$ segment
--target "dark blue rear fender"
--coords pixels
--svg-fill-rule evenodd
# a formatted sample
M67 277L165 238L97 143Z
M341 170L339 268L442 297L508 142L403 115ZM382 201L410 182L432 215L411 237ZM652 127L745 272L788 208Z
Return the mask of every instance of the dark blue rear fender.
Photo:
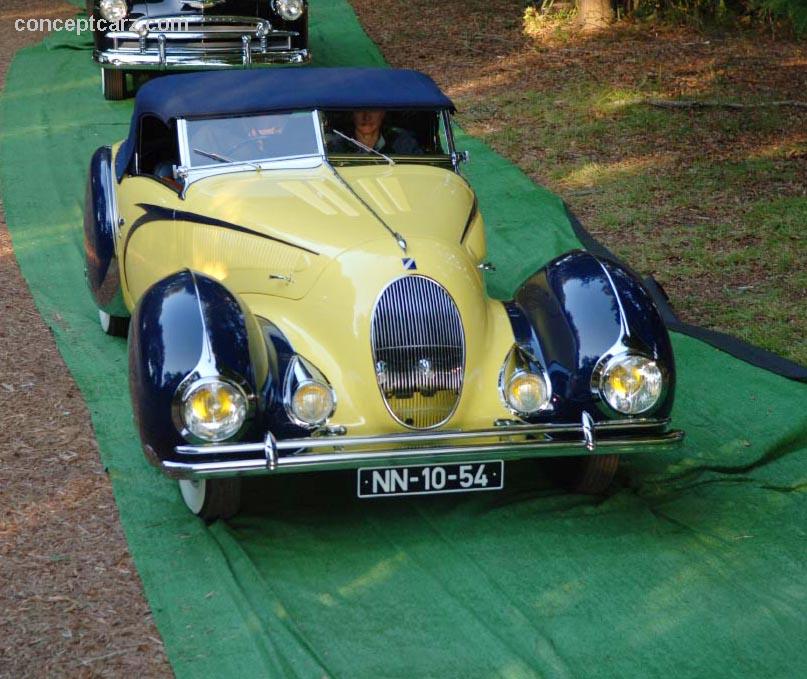
M575 251L555 259L525 282L508 308L517 340L530 346L549 373L554 397L554 417L578 419L583 409L590 410L597 398L592 395L591 382L594 368L603 356L626 350L654 358L668 375L668 386L661 404L649 414L658 417L667 417L672 407L675 379L674 359L668 332L650 295L636 279L616 262L581 251ZM599 420L603 415L591 412Z
M106 146L97 149L91 160L85 196L84 222L85 271L88 285L97 306L110 314L124 317L129 315L122 298L120 273L115 252L115 242L118 218L114 190L115 183L112 165L112 155L111 148Z
M263 437L262 414L266 408L265 395L277 392L270 386L277 377L277 358L274 347L265 341L258 322L241 300L218 281L201 274L185 270L159 281L144 294L133 312L129 342L129 364L130 388L135 418L145 452L151 460L175 459L174 446L190 441L182 436L176 394L198 378L219 375L239 384L249 397L250 413L247 422L235 439Z

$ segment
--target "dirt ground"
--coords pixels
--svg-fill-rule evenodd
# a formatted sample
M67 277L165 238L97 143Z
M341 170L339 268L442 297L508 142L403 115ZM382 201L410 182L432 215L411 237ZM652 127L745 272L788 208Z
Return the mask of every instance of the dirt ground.
M164 677L172 675L124 539L108 479L103 470L86 406L33 302L14 257L8 231L0 211L0 430L4 439L0 454L0 677ZM43 35L14 31L15 18L71 16L71 7L47 0L1 0L0 5L0 87L15 50L42 39Z

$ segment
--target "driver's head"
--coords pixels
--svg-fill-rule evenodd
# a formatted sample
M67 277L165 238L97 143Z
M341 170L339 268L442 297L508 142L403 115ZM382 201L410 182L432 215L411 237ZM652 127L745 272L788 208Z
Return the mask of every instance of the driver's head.
M379 132L386 112L382 110L360 110L353 113L353 121L355 130L362 136L373 136Z

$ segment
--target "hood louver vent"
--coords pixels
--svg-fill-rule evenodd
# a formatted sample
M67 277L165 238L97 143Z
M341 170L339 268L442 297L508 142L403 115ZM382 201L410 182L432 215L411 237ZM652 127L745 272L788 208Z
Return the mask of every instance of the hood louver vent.
M387 286L379 298L373 311L371 331L372 335L372 350L377 380L387 408L397 421L410 428L425 429L436 427L444 423L451 417L459 401L464 378L465 344L464 332L459 312L453 300L443 287L431 279L416 274L397 279Z

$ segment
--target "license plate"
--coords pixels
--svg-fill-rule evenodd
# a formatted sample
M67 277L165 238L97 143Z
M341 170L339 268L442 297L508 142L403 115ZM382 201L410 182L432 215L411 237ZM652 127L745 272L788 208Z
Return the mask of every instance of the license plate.
M390 496L435 494L461 492L499 490L503 488L504 466L501 460L470 463L417 465L400 467L359 468L357 477L359 498Z

